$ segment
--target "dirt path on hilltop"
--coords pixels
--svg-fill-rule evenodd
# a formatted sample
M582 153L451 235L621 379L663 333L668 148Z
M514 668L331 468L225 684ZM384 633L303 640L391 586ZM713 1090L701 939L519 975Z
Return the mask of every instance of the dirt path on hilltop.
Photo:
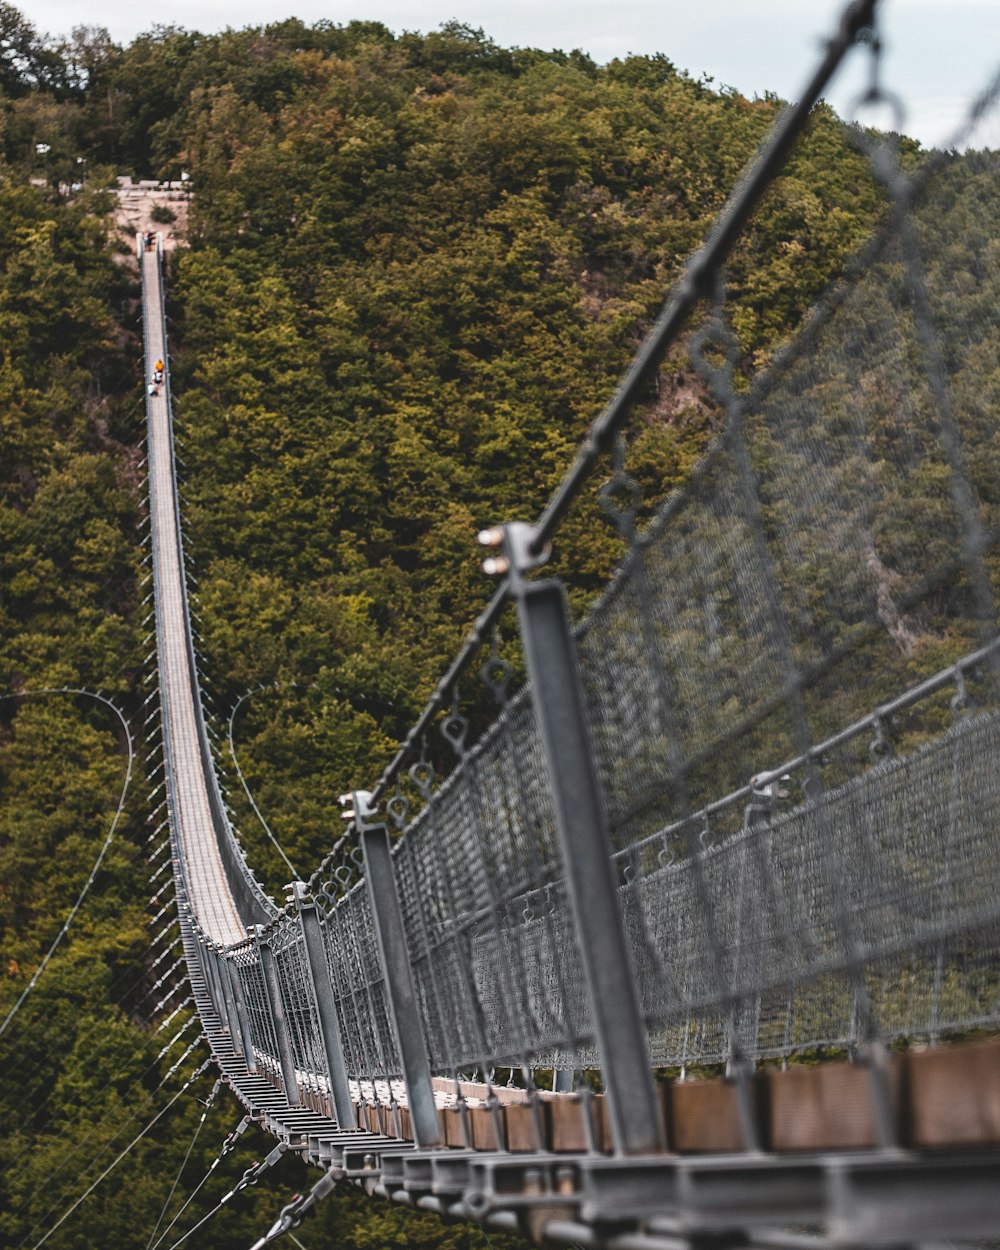
M118 203L113 215L117 233L128 246L128 252L122 258L124 262L131 258L130 262L137 270L137 258L135 252L135 237L138 232L154 231L162 234L164 249L169 252L174 250L186 238L190 201L190 193L182 183L132 182L131 178L119 178ZM153 213L156 208L166 209L175 216L173 221L165 222L154 220Z

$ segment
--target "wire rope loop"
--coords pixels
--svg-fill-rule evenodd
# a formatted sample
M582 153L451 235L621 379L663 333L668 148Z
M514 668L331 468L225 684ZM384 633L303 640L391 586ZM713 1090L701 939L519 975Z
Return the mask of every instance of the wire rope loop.
M625 888L629 888L634 884L636 869L636 865L634 859L634 850L625 860L622 867L622 884Z
M890 109L892 133L901 134L906 121L906 109L902 99L899 95L884 88L881 82L883 44L877 28L874 24L864 28L858 33L857 42L868 46L870 50L869 61L869 79L867 87L850 102L845 114L859 129L862 124L858 119L858 113L868 105L886 105ZM871 148L886 148L885 142L878 139ZM867 135L861 141L867 145Z
M883 717L876 717L874 721L874 735L869 745L869 754L872 760L877 763L893 754L893 744L886 734Z
M631 542L634 538L639 507L641 500L641 489L638 482L625 470L626 440L620 432L614 441L613 466L611 475L597 491L598 504L614 525L622 537Z
M905 105L899 94L884 89L880 79L882 42L875 28L868 28L860 38L871 46L869 85L849 103L846 114L855 127L855 140L868 158L873 172L888 190L894 200L903 201L909 189L909 179L899 166L897 145L891 138L903 133L906 117ZM875 135L869 134L858 116L864 109L879 105L887 107L889 114L889 128L879 127Z
M425 799L430 799L435 774L433 766L422 754L421 759L411 766L408 772L411 779Z
M859 128L861 124L857 119L857 114L866 106L883 104L889 107L894 133L901 133L906 120L906 109L903 100L897 93L885 90L878 84L873 84L852 100L847 110L847 115ZM876 140L872 147L884 147L884 141ZM869 137L862 132L862 143Z
M513 673L512 667L508 661L497 654L491 654L480 670L480 677L499 705L503 706L507 701L509 683Z
M954 674L956 687L956 691L950 701L950 709L956 721L964 715L975 710L975 703L969 695L967 691L964 674L961 668L956 668Z
M899 212L906 212L911 191L911 181L899 164L898 147L890 135L879 134L875 137L869 135L858 125L854 135L857 145L868 160L874 175L882 184ZM895 133L899 133L902 129L905 110L899 98L889 93L880 93L877 101L889 104L893 114ZM874 98L866 95L859 98L858 104L864 100L875 102Z
M732 381L739 360L739 342L724 318L721 297L708 321L692 335L689 345L689 353L693 366L702 378L724 395L729 396L732 392ZM721 354L721 363L717 358Z
M401 831L405 830L410 807L409 801L404 796L399 789L386 803L386 810L397 829Z
M664 836L663 844L657 853L657 858L658 864L661 869L671 868L676 861L676 853L668 844Z
M624 538L630 539L634 536L641 494L641 489L635 479L623 471L615 471L612 475L598 490L598 501L601 508Z
M459 759L463 758L465 753L465 742L469 727L468 719L454 709L440 724L440 732Z

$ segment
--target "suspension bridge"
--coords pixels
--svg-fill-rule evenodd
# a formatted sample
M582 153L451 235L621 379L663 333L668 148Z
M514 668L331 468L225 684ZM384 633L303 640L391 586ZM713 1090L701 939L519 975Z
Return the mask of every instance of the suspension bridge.
M280 908L258 886L232 828L215 771L194 652L174 451L162 249L138 238L147 374L165 361L163 383L146 397L160 732L173 873L191 991L220 1076L276 1144L260 1170L293 1151L320 1170L315 1186L286 1206L257 1246L279 1239L339 1183L379 1198L560 1244L642 1250L700 1246L916 1246L993 1236L1000 1227L1000 980L1000 847L997 422L984 387L982 349L996 309L968 287L955 329L953 240L941 212L962 166L943 155L904 171L891 144L864 138L887 208L877 232L788 347L748 386L740 381L725 295L725 262L841 60L872 24L873 0L851 4L799 104L784 115L684 273L550 504L534 524L504 521L480 536L497 590L383 777L344 796L346 831L308 881L293 881ZM720 433L682 491L647 504L630 472L627 432L684 333L692 362L722 416ZM598 500L620 539L623 558L596 602L575 621L562 579L542 572L559 526L601 472ZM969 114L971 128L996 105L996 83Z

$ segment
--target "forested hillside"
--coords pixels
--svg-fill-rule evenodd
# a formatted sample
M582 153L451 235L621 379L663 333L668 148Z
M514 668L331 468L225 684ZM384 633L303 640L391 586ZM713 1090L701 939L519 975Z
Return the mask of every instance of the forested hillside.
M487 596L473 539L487 523L534 516L550 494L688 253L695 247L780 106L776 99L750 101L677 71L666 56L595 64L583 54L504 48L457 24L432 34L395 36L377 22L284 24L210 36L161 26L122 49L96 28L53 42L0 0L0 1010L12 1007L84 882L113 814L128 756L118 724L95 701L68 694L10 697L54 687L101 689L124 708L141 740L149 656L142 517L142 385L135 277L108 217L116 173L174 178L188 170L194 189L189 247L173 256L169 284L175 403L206 683L224 731L231 707L255 686L235 725L240 766L298 872L308 875L338 832L337 794L373 783ZM150 790L139 762L124 827L68 939L0 1042L0 1241L31 1247L166 1100L158 1085L195 1030L156 1060L187 1016L153 1038L149 1026L158 975L147 946ZM869 231L880 204L866 165L829 109L817 109L808 136L735 257L728 278L745 379L789 336L820 290ZM46 1245L146 1247L202 1112L189 1093ZM717 419L699 381L678 358L650 398L632 470L660 496L696 462ZM300 1233L305 1246L479 1246L483 1234L340 1196ZM304 1178L290 1162L197 1235L202 1249L249 1246ZM169 1213L202 1177L240 1113L231 1099L210 1111ZM164 1244L207 1211L265 1147L249 1133ZM233 793L251 862L274 893L289 874ZM599 584L615 545L596 532L577 555L581 594Z
M486 595L472 539L479 528L499 519L534 516L549 495L668 287L776 113L777 101L749 102L678 75L666 60L637 60L598 69L583 58L500 50L460 27L417 41L352 27L337 57L312 49L287 56L285 90L269 94L235 77L190 96L186 153L197 185L190 252L179 258L174 286L180 430L207 656L222 709L254 683L280 683L240 711L242 762L296 865L315 863L337 825L336 793L373 782L397 737L408 727ZM875 202L863 159L850 150L835 119L821 109L807 145L770 201L755 236L732 265L748 356L766 355L869 226ZM659 495L702 451L712 417L698 382L678 365L653 410L639 455ZM584 569L606 568L611 540L588 533Z

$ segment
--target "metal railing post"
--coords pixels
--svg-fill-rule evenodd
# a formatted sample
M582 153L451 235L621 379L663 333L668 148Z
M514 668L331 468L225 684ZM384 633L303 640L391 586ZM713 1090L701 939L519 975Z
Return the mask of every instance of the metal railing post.
M221 981L227 1009L230 1037L234 1052L238 1056L244 1056L243 1029L234 987L231 966L224 950L220 950L218 957L218 965L219 977Z
M287 1020L285 1013L274 954L269 941L261 936L261 926L256 927L256 943L261 965L264 986L274 1030L286 1099L292 1106L300 1104L300 1094Z
M235 1038L231 994L228 983L228 978L224 975L223 966L223 958L220 950L214 945L209 945L208 950L208 955L213 971L213 976L219 995L217 1006L218 1014L223 1028L229 1035L231 1040Z
M203 935L198 942L200 964L206 987L212 1005L221 1021L222 1017L222 1009L220 1005L221 992L216 975L211 947L209 942Z
M255 1073L257 1069L251 1025L238 968L230 961L225 961L230 980L242 1041L242 1050L248 1073Z
M444 1145L434 1098L429 1055L421 1024L417 998L391 856L389 837L384 825L367 825L364 818L370 814L368 805L371 795L359 790L353 794L355 822L364 856L365 875L384 980L388 1010L397 1036L402 1074L406 1086L412 1131L418 1148Z
M655 1093L648 1042L639 1004L611 852L609 823L595 760L565 589L556 578L529 582L524 575L543 561L531 553L536 532L528 525L514 524L480 536L487 546L503 544L506 560L486 562L487 571L507 572L517 605L534 714L546 762L564 872L602 1066L616 1154L633 1155L665 1150L665 1135Z
M320 916L315 902L306 898L307 887L302 881L296 881L291 884L292 895L299 917L309 972L313 988L328 1074L330 1093L338 1124L342 1128L353 1129L357 1127L356 1113L351 1095L343 1049L335 996L328 966Z

